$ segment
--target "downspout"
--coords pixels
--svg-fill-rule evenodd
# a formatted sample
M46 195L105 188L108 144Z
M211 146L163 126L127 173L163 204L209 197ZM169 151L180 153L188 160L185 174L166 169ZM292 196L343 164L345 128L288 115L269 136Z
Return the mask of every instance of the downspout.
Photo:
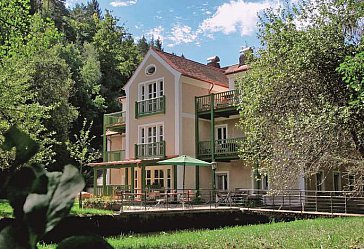
M211 92L215 85L215 83L212 83L212 85L208 92L208 94L211 94Z

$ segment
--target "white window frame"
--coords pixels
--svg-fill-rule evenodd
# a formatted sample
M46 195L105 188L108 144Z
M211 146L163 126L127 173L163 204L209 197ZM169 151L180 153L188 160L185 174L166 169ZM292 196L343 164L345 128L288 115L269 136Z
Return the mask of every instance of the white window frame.
M218 137L218 129L225 128L226 130L226 138L225 136L224 140L228 139L229 135L228 137L228 125L226 124L222 124L220 125L216 125L215 128L215 138L216 140L220 139Z
M142 82L138 84L138 101L140 101L158 98L165 95L165 90L164 77L150 81ZM155 97L150 98L149 95L150 94L148 90L150 85L155 83L156 85ZM162 82L162 91L161 93L160 82ZM144 93L142 90L144 86ZM152 93L154 92L153 90Z
M160 142L164 140L165 138L165 129L164 122L157 122L159 123L154 123L143 125L139 125L138 128L138 144L149 144L148 139L148 128L151 128L156 127L156 142ZM163 129L163 134L160 134L160 128L162 125ZM142 141L143 137L142 135L144 129L144 142ZM162 138L163 140L160 139Z
M229 181L230 181L229 171L216 171L215 174L216 189L219 190L226 191L224 190L229 191L230 187ZM226 189L220 189L216 188L218 187L218 175L226 175L227 184Z

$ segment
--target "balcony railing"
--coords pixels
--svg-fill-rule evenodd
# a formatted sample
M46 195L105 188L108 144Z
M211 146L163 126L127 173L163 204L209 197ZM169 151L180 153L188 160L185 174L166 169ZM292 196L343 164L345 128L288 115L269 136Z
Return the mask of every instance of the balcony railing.
M106 185L105 187L105 191L104 193L104 188L102 185L98 185L97 187L96 185L96 191L94 194L97 196L114 196L118 194L118 191L130 191L131 189L131 185Z
M165 156L165 141L161 141L159 142L144 144L136 144L135 147L135 157L139 159L145 159L160 158L164 158Z
M240 144L242 142L243 138L228 138L230 139L225 139L215 140L213 145L214 149L214 153L216 158L222 157L226 157L237 156ZM206 158L211 157L211 141L201 141L199 142L198 151L198 156L201 158Z
M106 160L108 161L106 162L115 161L121 161L125 159L125 150L117 150L115 151L108 151L106 152L107 156Z
M107 114L104 115L104 118L105 126L112 126L120 124L125 124L126 117L125 112L126 111L121 111L123 112L118 112Z
M208 111L211 109L212 103L212 97L214 103L213 108L217 110L220 109L230 108L235 106L239 103L241 92L240 90L232 90L224 92L197 97L196 102L197 100L197 111L200 112Z
M165 97L163 94L163 96L146 100L138 101L135 102L135 117L138 118L144 116L160 113L165 113Z

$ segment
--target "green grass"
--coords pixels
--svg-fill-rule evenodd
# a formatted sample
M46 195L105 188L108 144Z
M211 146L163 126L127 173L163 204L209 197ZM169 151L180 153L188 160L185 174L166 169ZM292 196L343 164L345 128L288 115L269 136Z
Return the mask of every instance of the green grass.
M74 205L71 210L70 214L75 215L105 215L112 214L115 212L114 211L98 209L85 208L81 209L78 206L78 202L75 202ZM8 202L5 200L0 200L0 218L3 217L12 217L13 215L12 209Z
M364 248L364 218L359 218L342 218L301 220L285 223L277 223L235 227L212 230L184 231L179 232L163 233L147 236L127 236L107 239L110 244L117 249L132 248L191 248L201 249L220 248L290 248L294 249L319 248L328 248L332 249L337 248ZM39 249L52 249L56 247L55 245L40 245Z
M132 236L107 239L109 243L116 248L215 248L315 248L364 248L364 218L336 218L334 219L326 219L302 220L285 223L275 223L250 226L236 227L213 230L188 231L172 233L162 233L158 235L146 236Z

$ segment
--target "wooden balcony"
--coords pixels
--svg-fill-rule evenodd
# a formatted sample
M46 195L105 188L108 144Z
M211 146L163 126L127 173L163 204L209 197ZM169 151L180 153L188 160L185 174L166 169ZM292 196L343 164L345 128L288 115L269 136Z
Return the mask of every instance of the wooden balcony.
M106 160L107 162L116 161L121 161L125 159L125 150L116 150L114 151L107 151L106 153L107 157L106 155Z
M231 138L227 139L215 140L213 144L213 151L216 160L233 159L237 159L239 158L238 154L240 145L243 139L242 137L238 138ZM207 160L211 159L211 155L212 151L211 141L200 141L198 144L198 158Z
M197 114L203 118L209 118L211 114L210 114L213 109L215 116L229 117L227 116L238 114L237 106L239 103L241 90L231 90L225 92L215 93L198 97L196 97L196 110Z
M110 113L108 114L104 114L104 127L109 130L119 132L123 130L125 130L126 117L126 113L125 111L121 111L121 112Z
M159 142L144 144L135 144L135 157L138 159L156 159L165 158L165 151L166 147L165 145L165 141L161 141Z
M163 96L146 100L138 101L135 102L135 117L137 118L145 116L147 116L160 113L165 113L165 97L163 94Z

